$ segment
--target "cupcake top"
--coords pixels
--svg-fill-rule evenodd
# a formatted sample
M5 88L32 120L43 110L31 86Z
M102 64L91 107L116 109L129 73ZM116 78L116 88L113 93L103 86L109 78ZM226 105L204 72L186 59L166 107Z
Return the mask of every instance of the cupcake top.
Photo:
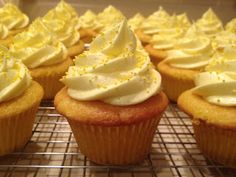
M103 30L104 31L109 28L113 25L122 21L125 17L122 12L111 5L109 5L109 6L105 8L102 12L99 13L97 17L99 22L100 22L103 27L102 31Z
M4 24L9 30L18 29L22 28L27 26L29 22L29 18L23 13L18 9L18 7L11 3L7 3L1 8L0 9L0 23Z
M160 29L166 28L166 27L168 24L169 18L170 20L170 15L160 6L158 10L152 14L144 21L143 22L140 27L142 30L144 34L153 35L158 33Z
M79 19L77 15L75 10L70 5L66 3L62 0L56 7L48 12L42 19L43 22L50 32L54 34L56 39L63 43L66 47L69 47L75 44L79 41L80 37L80 35L78 29Z
M210 37L214 37L220 32L223 30L223 26L221 21L210 7L202 16L199 20L197 20L196 24L199 28L201 30L207 35Z
M41 66L45 66L59 63L66 59L67 55L67 50L64 45L64 44L54 39L54 38L42 22L40 18L38 18L32 23L27 31L17 34L14 38L13 43L10 47L10 51L15 58L22 60L23 63L29 68L35 68Z
M132 30L137 30L140 26L144 20L145 18L139 13L136 14L128 20L128 24Z
M219 33L218 33L212 41L213 48L216 50L223 50L225 47L230 46L236 46L236 33L233 33L229 31L223 31Z
M82 28L88 28L93 30L97 30L101 29L102 25L98 22L97 16L93 11L89 10L88 10L81 16L80 16L79 20L79 24L80 24Z
M4 39L8 36L9 32L7 27L4 25L0 23L0 39Z
M183 30L176 28L172 28L164 30L158 34L153 36L150 42L152 45L154 49L161 50L168 50L173 49L173 48L175 44L177 39L183 36L184 33Z
M231 32L235 34L236 34L236 18L234 18L226 24L225 28L226 30Z
M25 66L23 65L21 61L13 59L9 54L7 50L7 49L2 46L0 46L0 96L0 103L10 100L21 95L28 87L30 85L31 79L29 72Z
M193 91L193 93L201 96L205 99L210 103L217 105L224 106L236 106L236 47L229 47L225 48L223 53L219 52L214 55L213 59L210 64L206 67L206 72L205 72L198 74L195 80L196 87Z
M179 27L188 29L191 25L191 23L186 13L183 13L176 16L177 20L176 18L177 23L177 27L178 25Z
M85 52L77 57L75 60L75 66L71 66L62 80L68 88L68 95L73 98L79 100L99 100L114 105L124 106L125 105L131 105L139 103L158 93L160 89L161 79L159 73L155 70L150 61L148 54L142 50L137 49L136 39L133 33L129 28L125 19L123 21L104 33L100 35L91 43L90 50Z
M169 18L169 21L164 28L160 29L159 28L158 34L152 36L152 38L150 42L152 45L154 49L161 50L169 50L173 48L175 44L178 39L183 37L186 31L186 28L180 24L177 18L177 16L173 15L173 16Z
M184 37L179 39L175 44L174 49L167 52L167 57L166 61L172 66L177 68L190 69L200 69L205 67L209 62L213 54L213 50L211 44L211 40L194 25L187 31L187 32Z

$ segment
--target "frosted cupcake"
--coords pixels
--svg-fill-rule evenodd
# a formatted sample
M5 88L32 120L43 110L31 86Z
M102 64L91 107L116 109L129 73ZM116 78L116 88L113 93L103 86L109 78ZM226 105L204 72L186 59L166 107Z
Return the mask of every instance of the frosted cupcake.
M211 44L211 40L204 34L200 31L198 29L194 24L188 31L184 37L178 40L172 50L168 51L167 58L158 64L158 69L163 79L163 88L169 99L176 102L179 95L186 90L191 89L194 85L194 79L195 75L204 70L204 68L210 61L214 51Z
M224 52L219 52L215 54L212 61L209 66L206 67L206 72L198 74L195 80L196 87L195 88L185 92L179 97L178 102L179 107L191 116L196 141L201 151L207 156L217 162L236 169L236 151L234 145L236 141L236 121L235 117L236 113L236 96L235 92L236 84L236 47L229 47L224 49Z
M153 67L147 54L141 50L137 49L136 39L132 31L128 28L127 21L125 20L104 33L98 36L91 44L90 50L76 58L75 62L75 66L70 67L66 75L62 80L66 86L56 95L54 103L57 111L66 117L72 129L75 138L79 145L80 150L84 154L91 160L100 164L111 164L122 165L140 162L146 157L150 150L151 145L154 133L163 112L167 106L168 101L164 93L160 91L161 79L159 74Z
M225 27L226 31L232 32L232 33L236 34L236 18L233 18L232 20L227 23Z
M134 32L139 29L145 18L144 17L144 16L139 13L136 14L128 20L128 24L130 27Z
M114 25L122 21L125 17L122 12L113 6L111 5L110 5L103 10L103 11L98 14L97 18L99 22L102 26L102 30L101 28L100 32L104 32L105 31Z
M137 30L137 33L136 33L138 37L144 45L145 45L151 42L150 41L153 35L158 34L160 29L161 29L165 28L168 24L170 17L170 15L161 7L159 7L158 11L155 12L148 17L141 25L139 30Z
M28 30L17 35L15 37L11 46L10 47L10 51L15 58L19 59L30 69L30 73L34 80L41 84L44 89L45 93L44 95L44 99L52 99L55 95L63 86L59 79L63 76L65 72L72 63L72 60L68 56L67 50L63 43L55 40L54 38L39 18L31 24Z
M18 9L18 7L11 3L7 3L1 8L0 9L0 44L5 46L8 47L12 41L14 35L24 30L26 30L25 29L29 22L29 18L23 13Z
M145 46L146 51L149 53L151 59L155 66L161 61L167 57L167 52L172 49L174 48L176 42L185 35L186 32L190 25L190 23L186 15L187 14L181 14L177 16L175 15L169 18L168 23L166 26L161 29L159 29L157 34L153 35L150 41L150 44Z
M79 29L81 36L81 40L82 40L86 43L90 43L95 36L96 38L96 36L101 29L102 27L101 23L98 22L97 16L93 11L89 10L87 10L83 15L79 17L80 31Z
M36 112L43 95L43 90L39 84L32 80L26 67L18 60L13 59L8 53L7 49L0 46L0 110L0 145L0 157L14 151L18 150L24 147L27 142L30 138L32 133L32 130Z
M80 34L78 30L79 28L79 19L75 10L69 4L62 0L56 7L48 12L42 19L42 20L45 25L54 36L56 41L57 40L58 40L64 44L68 49L68 55L72 57L77 55L81 53L84 49L84 45L83 41L80 40Z
M13 4L11 3L7 3L1 8L0 9L0 23L6 26L9 31L11 35L15 35L15 34L20 32L24 30L25 28L29 23L29 19L27 15L21 12L19 8Z
M201 30L209 37L214 38L217 34L223 30L223 25L221 21L210 7L202 16L199 20L196 21L196 24L200 30Z

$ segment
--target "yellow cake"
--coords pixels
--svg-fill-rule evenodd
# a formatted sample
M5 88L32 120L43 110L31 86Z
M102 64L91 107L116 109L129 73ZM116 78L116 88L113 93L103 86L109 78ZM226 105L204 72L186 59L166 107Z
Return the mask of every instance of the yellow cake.
M103 35L99 35L91 44L90 49L75 59L75 66L70 67L66 75L62 80L66 86L56 96L54 101L55 107L58 112L66 117L72 129L72 131L82 153L86 155L91 161L101 164L108 164L123 165L137 163L141 161L146 157L150 150L153 137L163 112L168 104L168 100L164 93L160 91L161 83L161 78L157 71L154 69L146 52L136 47L136 39L134 34L128 27L127 21L125 20L108 30Z
M0 46L0 104L0 145L0 156L2 156L19 149L23 148L31 136L34 121L36 112L39 104L43 96L43 90L41 86L36 82L31 80L31 78L27 69L21 62L12 58L8 53L6 49Z
M181 94L178 100L178 106L191 117L196 141L201 151L207 156L217 162L236 169L236 151L235 147L236 139L236 97L235 93L236 83L236 69L235 65L236 59L236 48L230 47L225 48L223 53L218 53L207 67L205 72L198 74L195 79L196 87Z

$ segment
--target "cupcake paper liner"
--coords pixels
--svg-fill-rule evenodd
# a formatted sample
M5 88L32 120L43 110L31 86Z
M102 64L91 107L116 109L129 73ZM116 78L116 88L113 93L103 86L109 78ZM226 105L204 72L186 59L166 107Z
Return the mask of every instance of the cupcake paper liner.
M219 128L217 126L211 125L199 120L193 120L193 125L196 141L199 147L204 154L205 155L215 161L229 167L236 168L236 149L235 151L236 143L236 132L235 130Z
M75 138L77 142L82 153L84 154L92 161L99 164L107 164L120 165L133 164L142 161L148 154L150 150L155 131L160 120L161 116L153 118L134 124L122 126L104 127L105 126L90 125L77 123L76 121L68 119L68 121L72 129Z
M69 58L64 61L64 62L54 65L53 65L42 67L37 68L30 70L31 75L34 81L35 80L36 81L43 87L44 91L44 95L43 99L53 99L56 94L60 89L64 87L64 84L59 80L66 74L64 73L68 70L69 66L73 64L72 60Z
M27 142L30 138L32 134L33 123L34 123L36 113L38 108L39 102L37 104L31 105L33 106L29 109L17 115L0 119L0 156L6 155L7 154L13 151L18 150L24 147Z
M49 76L47 77L38 77L34 78L36 77L32 78L36 81L43 87L44 91L44 95L43 99L53 99L56 94L60 89L64 87L63 83L60 80L64 74L63 72L62 74Z

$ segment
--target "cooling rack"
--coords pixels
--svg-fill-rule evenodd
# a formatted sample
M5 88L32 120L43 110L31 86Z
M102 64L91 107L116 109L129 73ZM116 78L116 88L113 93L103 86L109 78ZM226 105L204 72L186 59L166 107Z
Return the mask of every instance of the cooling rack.
M56 112L51 101L41 102L37 115L31 139L22 151L16 152L4 157L0 157L0 177L75 177L162 177L178 177L182 176L191 177L231 177L236 176L236 170L226 168L219 164L213 162L202 154L197 147L194 137L191 122L187 115L180 111L175 104L170 104L167 110L166 110L155 134L150 154L142 163L131 166L102 166L92 163L88 158L81 154L68 124L65 118Z

